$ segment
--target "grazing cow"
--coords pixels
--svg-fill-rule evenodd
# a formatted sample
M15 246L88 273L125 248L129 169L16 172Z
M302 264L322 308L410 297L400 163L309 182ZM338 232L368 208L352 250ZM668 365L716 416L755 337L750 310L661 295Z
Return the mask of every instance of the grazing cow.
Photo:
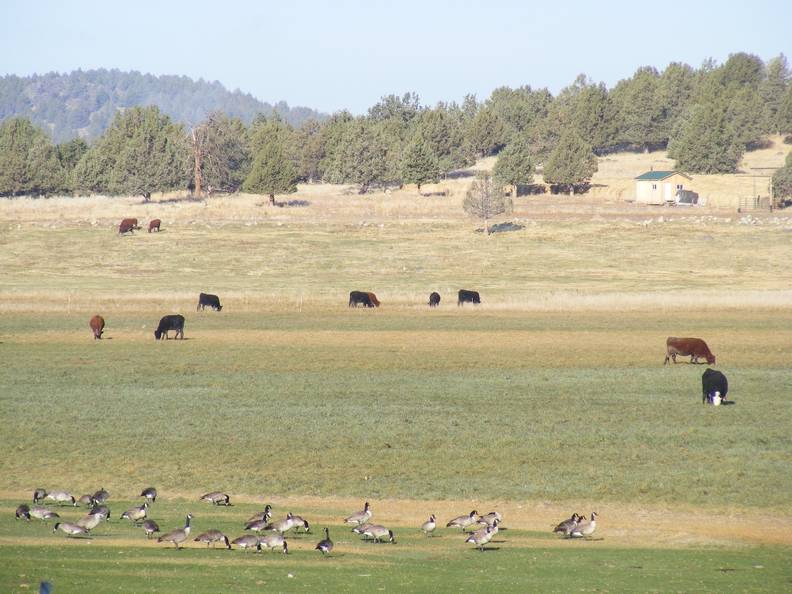
M428 305L431 307L436 307L439 305L441 298L440 294L436 292L432 292L429 297L429 301Z
M158 232L160 231L161 220L159 219L154 219L149 222L148 232L150 233L155 230Z
M124 234L128 232L132 232L137 229L141 229L138 225L138 220L135 218L126 218L120 223L118 233L120 234Z
M667 353L664 361L664 365L668 363L670 358L676 364L676 355L685 356L691 356L691 363L698 363L698 359L702 357L706 359L707 363L711 365L715 364L716 359L705 342L699 338L686 338L668 337L666 342L667 348Z
M101 339L105 325L105 321L103 317L99 315L95 315L89 320L89 325L93 333L94 339Z
M172 330L176 331L175 338L184 338L183 332L185 320L184 316L176 314L162 317L157 328L154 333L155 339L159 340L164 336L165 340L169 339L168 332Z
M481 304L479 292L461 289L458 293L458 306L460 306L467 302L475 304Z
M217 295L201 293L199 295L199 303L198 301L197 311L205 309L206 306L208 306L216 311L222 311L222 306Z
M703 391L702 403L705 404L715 392L718 392L722 401L725 401L728 390L728 382L726 376L721 372L707 367L702 376L702 393Z
M380 303L374 294L369 292L355 291L351 291L349 298L349 307L357 307L359 304L369 308L378 307Z

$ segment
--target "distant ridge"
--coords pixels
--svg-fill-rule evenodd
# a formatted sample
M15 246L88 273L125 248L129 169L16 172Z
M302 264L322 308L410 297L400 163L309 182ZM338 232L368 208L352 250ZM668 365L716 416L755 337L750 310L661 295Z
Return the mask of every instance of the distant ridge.
M185 76L143 74L137 71L125 72L115 69L77 70L67 74L51 73L21 77L13 74L0 77L0 120L18 116L27 118L50 134L57 144L79 136L87 140L93 140L102 134L112 120L118 109L147 105L156 105L165 113L178 122L192 125L201 121L210 113L219 110L248 124L260 113L269 115L275 112L296 127L309 118L324 119L326 115L305 107L290 107L283 100L272 106L238 90L228 91L220 82L197 81Z

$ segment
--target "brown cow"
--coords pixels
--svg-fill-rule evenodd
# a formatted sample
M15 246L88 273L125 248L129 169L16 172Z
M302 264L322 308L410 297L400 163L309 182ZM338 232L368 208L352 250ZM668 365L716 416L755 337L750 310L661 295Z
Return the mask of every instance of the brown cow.
M366 292L369 297L370 301L374 306L374 307L378 307L380 306L380 302L378 300L376 296L373 292Z
M154 219L149 222L148 232L151 233L155 229L158 233L160 230L161 220L159 219Z
M715 364L715 357L711 352L705 341L699 338L686 338L668 337L666 342L667 348L667 353L664 361L664 365L668 363L670 358L676 364L676 355L685 356L691 356L691 363L698 363L698 359L701 357L705 358L708 364Z
M89 324L94 336L94 340L103 338L102 337L103 330L105 326L105 321L103 317L99 315L95 315L90 319Z
M120 224L118 233L123 234L128 232L132 232L136 229L141 229L138 225L138 220L135 218L124 218Z

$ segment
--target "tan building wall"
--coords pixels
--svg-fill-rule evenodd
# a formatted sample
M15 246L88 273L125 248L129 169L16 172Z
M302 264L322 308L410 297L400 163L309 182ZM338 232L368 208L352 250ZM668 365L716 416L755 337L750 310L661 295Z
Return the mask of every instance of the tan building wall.
M677 189L691 189L685 185L691 181L682 174L675 173L675 174L662 180L636 180L636 202L640 203L660 205L673 200L675 196Z

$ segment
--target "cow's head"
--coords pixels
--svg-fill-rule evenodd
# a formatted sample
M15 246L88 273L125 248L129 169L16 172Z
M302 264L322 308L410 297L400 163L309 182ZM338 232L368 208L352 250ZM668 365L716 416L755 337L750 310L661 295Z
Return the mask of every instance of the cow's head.
M216 307L216 311L218 311L218 312L222 310L222 305L218 304Z
M714 355L710 353L710 354L707 355L706 360L707 358L707 363L713 365L716 363L716 359Z
M159 340L161 338L162 334L162 332L158 329L154 331L154 333L155 339Z

